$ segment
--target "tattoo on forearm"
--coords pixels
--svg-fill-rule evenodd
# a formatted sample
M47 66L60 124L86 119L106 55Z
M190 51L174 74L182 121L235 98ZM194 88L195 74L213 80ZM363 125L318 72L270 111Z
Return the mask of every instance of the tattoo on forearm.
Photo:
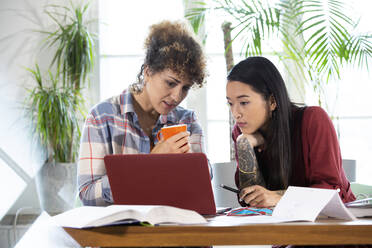
M239 175L240 189L252 185L260 185L266 188L266 184L262 175L259 169L257 160L255 154L254 150L250 144L247 138L243 137L237 142L237 149L239 168Z

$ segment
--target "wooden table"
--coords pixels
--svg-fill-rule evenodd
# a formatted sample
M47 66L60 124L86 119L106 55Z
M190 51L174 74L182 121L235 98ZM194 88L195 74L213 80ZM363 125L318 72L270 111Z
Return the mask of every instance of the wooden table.
M205 225L187 226L113 226L85 229L64 228L81 246L119 247L180 246L200 246L223 245L273 245L277 244L308 245L313 245L360 244L372 244L372 218L368 219L361 219L351 222L346 222L332 219L320 220L313 222L297 222L274 224L249 224L229 225L215 224L212 217L211 222Z

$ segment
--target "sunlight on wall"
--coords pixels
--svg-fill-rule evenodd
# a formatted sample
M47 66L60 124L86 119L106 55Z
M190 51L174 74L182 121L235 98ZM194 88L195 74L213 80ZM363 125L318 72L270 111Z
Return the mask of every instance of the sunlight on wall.
M110 0L101 0L99 3L100 35L100 54L101 58L100 65L100 74L101 90L100 88L101 99L105 99L114 95L118 95L132 83L135 82L137 74L143 61L144 53L143 45L149 29L150 25L165 19L172 20L177 20L183 18L183 8L182 1L169 0L151 1L132 1Z
M9 209L10 206L16 201L19 196L20 193L25 189L26 185L26 183L0 158L0 175L6 175L6 180L0 180L0 186L1 190L2 202L4 202L7 204L0 204L0 221L5 214L6 214ZM11 187L11 191L10 189L9 187Z

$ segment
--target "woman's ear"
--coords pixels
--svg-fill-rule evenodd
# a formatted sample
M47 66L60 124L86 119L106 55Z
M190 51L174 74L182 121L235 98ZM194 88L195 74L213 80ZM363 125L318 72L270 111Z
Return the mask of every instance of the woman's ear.
M274 111L276 109L277 105L275 98L272 94L269 99L269 103L270 111Z
M148 66L145 66L143 72L144 79L145 78L150 76L150 72Z
M151 81L152 72L150 68L146 65L145 66L143 72L143 86L147 86L145 85L150 81Z

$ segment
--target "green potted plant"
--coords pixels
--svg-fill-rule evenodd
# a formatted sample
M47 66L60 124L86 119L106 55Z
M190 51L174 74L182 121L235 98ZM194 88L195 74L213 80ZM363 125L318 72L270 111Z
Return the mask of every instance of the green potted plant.
M26 106L27 112L32 123L33 130L38 140L45 150L46 158L46 163L55 162L64 163L75 162L76 154L77 150L75 145L78 141L80 135L79 118L84 114L81 109L83 106L83 100L80 95L75 92L70 87L60 86L58 75L54 76L49 70L49 78L45 80L40 70L39 65L35 64L35 69L28 69L37 85L27 90L29 94L26 100Z
M42 208L52 214L58 213L73 207L76 199L76 163L80 134L80 126L84 117L84 100L81 93L87 82L90 73L93 67L94 55L94 44L92 35L88 30L85 16L89 4L75 5L70 1L70 6L48 5L45 9L46 15L56 24L53 31L38 31L42 34L46 35L45 44L49 51L54 52L53 58L48 69L48 77L45 77L37 62L34 69L27 68L37 86L28 89L28 96L25 103L26 112L32 124L32 131L36 140L42 147L46 158L45 163L39 171L36 182L38 187L39 195Z

